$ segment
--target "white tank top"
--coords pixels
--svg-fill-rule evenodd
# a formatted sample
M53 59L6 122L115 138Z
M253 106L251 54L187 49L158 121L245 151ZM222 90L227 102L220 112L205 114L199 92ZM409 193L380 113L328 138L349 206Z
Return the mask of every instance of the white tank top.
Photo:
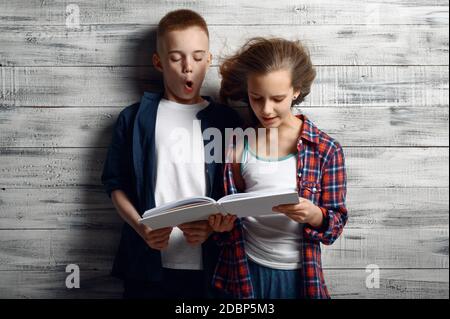
M302 256L302 242L303 224L294 221L283 214L276 214L265 216L243 218L243 223L245 239L245 248L247 256L252 260L257 263L264 266L276 269L289 270L301 268ZM255 154L245 139L241 165L241 174L245 182L246 188L245 192L262 191L297 191L297 184L296 180L297 172L297 158L296 153L275 159L263 158Z

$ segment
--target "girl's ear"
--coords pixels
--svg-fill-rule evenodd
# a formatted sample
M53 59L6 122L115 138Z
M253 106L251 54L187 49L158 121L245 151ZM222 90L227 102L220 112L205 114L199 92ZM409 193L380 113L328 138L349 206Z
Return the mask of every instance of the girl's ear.
M152 61L154 66L158 71L162 72L163 70L161 60L158 54L159 53L154 53L152 57Z
M294 88L293 100L295 100L299 97L300 93L300 90L295 90Z

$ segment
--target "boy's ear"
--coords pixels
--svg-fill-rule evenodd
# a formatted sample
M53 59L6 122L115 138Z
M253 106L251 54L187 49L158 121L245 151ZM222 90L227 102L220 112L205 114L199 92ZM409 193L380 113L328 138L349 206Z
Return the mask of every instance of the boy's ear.
M158 53L155 52L152 57L152 61L153 65L158 71L162 72L163 70L161 60L158 54Z
M209 67L212 63L213 57L211 52L209 52L208 55L208 61L207 59L208 62Z

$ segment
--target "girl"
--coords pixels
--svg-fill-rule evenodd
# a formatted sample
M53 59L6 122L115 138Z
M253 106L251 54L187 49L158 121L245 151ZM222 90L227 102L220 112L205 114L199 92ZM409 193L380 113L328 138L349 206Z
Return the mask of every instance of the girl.
M213 280L214 286L236 298L329 298L322 271L320 242L329 246L339 237L347 220L347 210L345 206L346 186L346 176L343 151L339 143L318 128L304 115L294 115L291 109L294 104L301 103L308 94L316 74L307 51L300 43L276 38L272 39L256 38L251 40L236 54L225 60L220 69L222 80L220 93L223 100L245 101L250 105L254 129L263 128L255 135L233 144L229 149L229 161L225 166L225 189L228 194L255 191L298 191L299 204L281 205L271 209L279 214L238 219L216 215L210 217L210 225L218 233L214 235L222 249ZM258 147L266 142L276 149L278 156L272 157L266 148Z

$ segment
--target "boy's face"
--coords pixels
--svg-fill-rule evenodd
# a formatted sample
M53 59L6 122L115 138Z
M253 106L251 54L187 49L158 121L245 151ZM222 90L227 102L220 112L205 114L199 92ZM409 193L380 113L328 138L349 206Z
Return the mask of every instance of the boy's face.
M201 102L200 89L211 61L212 57L209 51L209 42L207 34L200 27L190 27L186 29L171 31L166 33L160 41L160 52L153 54L153 63L156 68L163 73L165 93L165 98L183 104L193 104Z

